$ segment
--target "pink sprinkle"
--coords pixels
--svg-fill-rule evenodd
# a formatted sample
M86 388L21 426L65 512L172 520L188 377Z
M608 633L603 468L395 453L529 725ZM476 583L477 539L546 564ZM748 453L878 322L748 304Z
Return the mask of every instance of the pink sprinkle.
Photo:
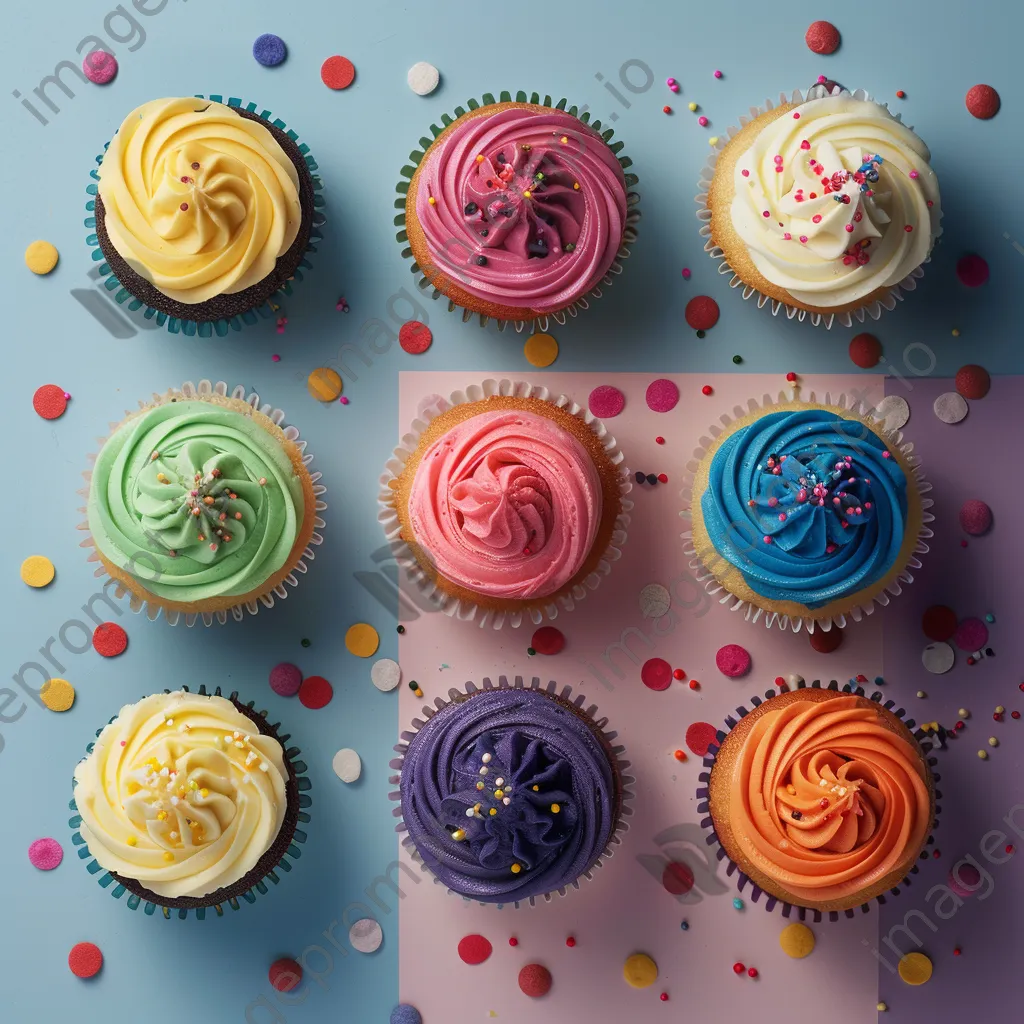
M777 164L781 164L783 163L783 159L781 155L776 155L774 158L774 163Z
M66 391L62 393L65 400L71 400L72 395L68 392Z
M783 236L784 240L791 240L792 237L790 232L785 232Z
M271 357L273 362L279 362L281 358L279 354L273 354Z
M768 218L770 217L770 211L765 210L764 212L763 210L763 217Z
M779 521L781 522L785 522L787 517L785 513L780 513L778 517Z
M906 231L905 232L909 233L913 231L913 229L912 225L906 225L904 229Z
M810 142L804 139L801 143L801 150L810 150Z
M807 244L808 239L806 235L801 235L799 239L801 243Z
M777 165L774 170L778 173L782 173L784 169L782 165Z
M33 866L40 870L47 871L53 870L61 864L63 857L63 850L59 842L52 838L40 838L30 844L28 851L28 857Z
M671 87L677 83L673 76L666 79L666 85Z
M817 79L817 84L821 84L826 83L827 79L825 75L819 75Z
M909 176L912 180L918 178L919 174L920 173L916 170L912 170L909 172Z
M745 169L744 168L741 172L742 176L747 177L749 177L749 170Z
M812 218L813 223L818 224L816 223L820 223L822 219L822 215L814 215Z
M707 126L708 122L708 118L702 115L698 119L698 124L703 127L703 126Z
M884 458L889 458L891 457L891 453L887 450L882 453Z
M763 542L766 544L770 544L771 542L771 537L767 535L766 534L763 538Z
M845 230L848 232L852 233L854 229L853 225L849 223L845 225Z
M723 77L723 73L719 70L716 69L714 72L714 76L716 79L720 79Z
M799 112L794 112L793 117L793 119L800 119L801 115Z
M340 399L340 403L344 405L345 405L349 404L349 400L347 396L342 396Z
M691 277L691 269L683 267L682 271L682 275L684 279L689 280Z

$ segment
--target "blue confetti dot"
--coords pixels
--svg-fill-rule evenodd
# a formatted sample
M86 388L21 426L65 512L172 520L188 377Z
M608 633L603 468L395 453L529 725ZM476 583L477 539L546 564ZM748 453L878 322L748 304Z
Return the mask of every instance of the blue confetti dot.
M732 902L735 909L742 910L744 906L744 903L742 899L738 897L735 897Z
M275 34L263 34L257 38L253 45L253 55L257 62L264 66L270 67L278 65L285 60L287 52L285 42Z
M681 930L685 931L689 930L689 926L688 921L684 920L680 924Z
M422 1018L418 1010L409 1004L400 1004L394 1008L390 1016L390 1024L422 1024Z

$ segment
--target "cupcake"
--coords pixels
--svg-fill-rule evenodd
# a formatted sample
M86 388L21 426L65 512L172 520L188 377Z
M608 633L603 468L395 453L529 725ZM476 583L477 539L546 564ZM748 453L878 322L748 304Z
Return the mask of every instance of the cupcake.
M74 773L73 826L98 867L107 873L100 884L119 883L115 895L131 892L133 910L140 901L178 911L216 907L257 890L266 892L263 880L279 881L275 871L285 855L299 856L291 843L305 841L296 824L309 818L299 807L309 805L308 797L300 797L299 763L293 764L263 714L231 697L176 691L153 695L126 706L100 732Z
M284 584L296 585L295 571L304 572L324 523L317 514L327 506L317 497L325 491L306 467L310 460L294 427L281 428L284 412L263 406L255 393L246 400L240 386L228 396L226 384L201 382L198 390L190 383L159 396L116 426L96 457L89 478L85 545L93 546L102 570L133 596L133 609L147 604L154 619L162 609L173 623L183 612L190 625L200 615L207 624L215 617L224 623L230 610L236 620L287 595Z
M557 617L559 609L569 610L610 571L609 561L619 557L632 505L624 498L631 486L614 439L600 422L563 396L551 400L546 389L492 379L428 410L413 426L382 478L381 520L401 562L421 587L452 615L496 626Z
M455 121L445 116L443 130L432 125L433 141L421 139L424 152L411 154L417 165L402 169L409 181L399 184L402 231L397 235L427 283L449 299L449 308L462 307L467 320L473 313L521 328L536 321L543 330L549 316L562 323L601 291L621 269L620 260L627 256L639 214L630 209L639 198L628 190L638 179L624 170L632 161L616 156L623 144L610 144L611 130L600 133L600 122L588 125L589 115L578 116L575 106L566 111L566 100L553 107L550 98L502 93L500 103L487 93L483 105L470 101L468 111L457 107Z
M841 627L871 611L873 601L883 605L914 578L909 570L921 567L916 555L927 551L930 500L921 497L929 488L901 435L840 398L837 405L817 403L812 392L808 401L764 398L763 408L751 401L748 413L737 407L737 418L712 429L713 440L704 437L689 470L694 474L691 488L684 494L692 527L685 544L710 593L726 591L754 622L763 614L767 625L806 629Z
M320 183L310 172L317 165L280 121L270 122L269 110L257 115L255 103L243 108L236 99L228 105L201 97L153 99L128 114L107 148L95 176L92 244L126 294L162 316L195 327L220 322L223 332L241 316L254 323L253 313L281 290L290 291L289 280L302 275L298 272L321 217L314 212Z
M921 748L901 718L861 694L813 687L777 694L727 723L732 727L714 756L707 788L697 791L719 844L746 879L775 900L821 912L849 911L896 888L913 868L934 824L935 796L932 776Z
M862 91L852 93L818 84L805 96L800 92L741 121L708 162L697 201L710 256L723 261L722 273L733 273L733 287L743 286L745 298L757 294L759 306L770 300L773 310L830 327L835 320L846 326L869 315L876 319L914 286L940 232L941 209L938 186L927 147L914 132Z
M450 892L478 902L499 905L529 903L574 889L612 853L608 845L618 843L629 778L622 775L629 762L618 760L623 748L612 745L616 734L604 732L605 720L595 721L596 707L584 709L585 697L572 698L569 686L556 694L554 682L542 690L537 678L526 688L520 679L511 687L503 676L496 688L486 679L482 689L450 690L448 703L438 698L434 708L424 708L425 721L415 720L415 732L403 732L395 761L405 845Z

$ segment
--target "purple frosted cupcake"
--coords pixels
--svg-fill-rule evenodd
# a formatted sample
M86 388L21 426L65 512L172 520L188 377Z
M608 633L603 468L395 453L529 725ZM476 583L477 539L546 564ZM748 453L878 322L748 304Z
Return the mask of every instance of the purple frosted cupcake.
M466 692L451 690L449 704L438 700L427 721L414 721L415 732L403 732L397 762L405 844L450 892L485 904L517 904L563 894L600 865L618 839L627 796L622 748L613 745L615 734L605 732L593 706L583 709L585 697L572 698L569 686L556 695L554 682L542 691L538 679L525 689L520 679L511 687L503 677L496 688L486 679L482 691L468 683Z

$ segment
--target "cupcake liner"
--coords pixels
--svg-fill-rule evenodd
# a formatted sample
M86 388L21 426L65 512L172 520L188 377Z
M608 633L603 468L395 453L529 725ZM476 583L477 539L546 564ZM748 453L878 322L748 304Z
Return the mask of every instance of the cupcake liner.
M483 93L480 101L470 98L464 106L456 106L453 116L441 114L441 125L430 124L431 137L420 137L419 148L410 153L410 163L400 169L401 178L396 187L398 195L394 204L399 213L393 219L397 228L396 239L403 247L401 256L413 260L410 269L417 278L417 285L422 291L430 290L432 299L446 298L449 313L461 308L463 323L477 316L481 326L486 326L491 317L460 306L439 289L433 287L414 258L406 230L406 195L413 177L431 144L448 126L468 112L491 104L513 102L540 105L565 112L597 131L615 154L624 171L627 189L631 189L639 182L637 175L629 171L633 161L627 156L617 156L625 146L622 141L612 142L614 130L608 127L603 130L600 120L590 121L590 113L570 104L565 97L554 103L551 96L520 90L514 94L503 90L496 99L492 93ZM631 247L637 236L636 226L642 213L635 208L641 199L636 191L627 191L627 213L622 243L615 260L599 284L588 293L557 312L523 320L496 319L498 331L504 331L510 324L520 333L530 324L533 331L547 331L551 319L563 326L568 317L575 318L580 310L589 308L589 298L600 298L603 293L602 285L610 287L616 275L622 272L622 261L629 257Z
M858 400L849 400L843 392L835 400L826 392L819 404L868 420L892 450L899 452L911 470L912 481L921 497L921 520L916 544L907 562L892 581L870 598L840 614L821 614L791 615L765 609L731 593L698 556L690 527L682 533L684 553L690 557L689 565L708 594L717 597L720 604L728 605L732 611L742 613L744 619L753 623L761 619L769 629L773 626L796 633L803 629L810 633L845 627L850 620L857 622L874 612L875 605L888 606L891 597L902 593L903 585L914 582L913 570L922 568L917 556L930 550L927 541L935 535L929 525L935 518L928 510L935 504L927 495L933 486L925 480L919 457L913 454L914 444L904 441L901 430L890 429L883 420ZM685 505L679 516L689 525L691 521L691 510L701 497L693 491L695 475L701 462L709 452L713 443L733 421L795 401L813 404L819 402L813 390L806 398L797 399L798 386L791 397L781 390L776 399L765 393L760 402L750 399L746 408L739 406L721 416L719 424L711 425L707 435L701 437L691 460L686 463L687 478L681 494Z
M166 920L174 916L184 921L193 912L197 920L205 920L207 909L213 909L217 917L224 917L225 908L236 911L245 903L254 904L258 896L266 894L281 881L281 873L288 874L292 869L289 859L296 861L301 857L300 846L306 842L307 834L300 826L309 823L311 817L308 810L313 803L308 791L313 787L307 775L307 766L299 757L301 750L297 747L285 747L291 735L279 732L280 723L270 724L265 711L258 711L268 728L265 734L277 739L284 750L286 764L289 769L289 782L294 781L297 792L298 813L289 844L279 860L251 888L208 907L171 907L148 900L133 892L94 859L79 831L82 821L75 798L68 805L73 814L68 823L73 832L72 842L90 874L99 876L96 880L101 887L108 890L113 898L119 899L127 893L126 908L135 911L142 905L144 914L151 917L158 909ZM254 710L254 701L239 705L237 690L227 696L244 713ZM86 748L85 757L92 753L95 744L91 741ZM196 692L205 696L208 692L205 685L200 685ZM224 696L219 686L213 691L212 696ZM180 690L189 691L189 686L181 686ZM97 738L102 734L102 728L96 731ZM287 820L282 828L288 828ZM116 714L107 724L116 719Z
M569 397L560 395L554 398L548 388L519 381L486 379L482 383L451 394L447 400L440 398L415 419L388 461L380 478L378 522L382 525L394 558L421 592L440 610L448 616L498 630L506 626L516 628L526 622L536 625L556 619L560 611L569 612L611 572L611 563L621 557L621 545L625 543L633 504L627 497L633 486L624 462L624 456L603 423ZM613 464L621 467L620 486L621 506L609 546L594 571L565 593L553 596L548 603L511 611L489 608L443 591L418 562L413 550L401 536L401 525L395 504L392 482L397 480L431 420L450 407L479 401L495 396L539 399L549 402L578 418L591 427L603 442L606 454Z
M95 198L98 194L99 166L110 143L104 144L104 152L95 157L96 168L90 172L91 183L87 187L86 217L83 223L88 232L85 243L92 249L91 260L100 264L99 271L104 287L114 293L114 300L132 313L142 308L145 319L154 319L159 326L166 326L169 333L203 337L224 337L231 331L239 331L245 326L276 317L282 300L293 295L292 283L303 280L303 271L313 269L308 257L317 252L316 244L323 238L321 230L327 219L324 211L323 182L316 173L318 165L305 143L300 142L297 134L268 110L260 110L255 102L244 103L238 98L223 99L221 95L196 94L196 98L221 103L253 113L283 131L296 143L310 172L314 191L314 209L310 234L305 253L293 275L269 298L260 305L238 316L212 321L199 322L172 317L151 307L133 295L117 280L102 251L96 231Z
M699 191L695 199L698 219L702 224L699 233L705 240L704 250L718 265L719 274L732 275L729 282L731 288L741 288L744 300L756 297L758 309L768 306L773 317L784 311L787 319L808 320L814 325L830 329L834 326L851 327L855 320L862 324L868 317L877 321L885 310L892 310L904 297L903 293L916 290L918 280L924 275L923 264L915 269L905 278L891 287L887 295L853 310L840 313L813 312L788 304L765 295L752 286L748 285L736 274L725 258L724 252L711 241L711 213L707 203L718 157L729 141L752 120L775 108L775 103L767 98L763 107L751 107L749 116L739 117L739 127L731 126L722 134L702 169L698 185ZM778 102L782 104L803 102L849 91L835 84L830 93L825 84L816 84L808 90L795 89L790 95L780 93ZM865 91L859 89L852 92L854 99L873 101L873 97ZM893 115L896 120L902 122L902 115L898 112ZM935 234L936 241L942 232L940 225ZM887 110L888 104L880 104ZM930 254L924 262L930 262Z
M270 591L255 598L218 611L185 612L168 608L156 597L144 598L132 592L120 581L114 583L114 596L119 599L130 593L129 606L134 613L144 612L152 622L162 613L170 625L181 622L190 627L201 621L203 625L226 624L229 616L236 621L242 621L246 612L255 616L262 607L272 608L278 599L283 600L289 596L287 586L298 587L297 573L304 574L315 557L313 548L323 543L321 532L326 524L319 514L328 507L322 497L327 489L320 481L323 475L317 471L310 474L315 503L314 531L299 560L285 579ZM244 385L238 385L230 390L223 380L214 384L204 378L197 386L190 381L185 382L179 390L172 389L162 394L154 393L151 402L138 402L141 410L155 404L163 404L172 398L201 399L213 396L226 397L243 401L279 426L285 421L285 411L262 402L256 391L247 395ZM86 518L76 527L87 534L78 546L93 549L86 560L98 564L93 574L97 577L110 577L100 558L88 525L87 507L78 509ZM306 441L300 439L298 428L291 425L282 428L285 437L301 451L303 464L308 468L315 456L306 452ZM82 473L87 485L77 492L88 502L92 472L88 470ZM109 423L110 434L98 440L101 447L125 421ZM94 463L98 453L89 454L90 464Z
M705 840L709 847L714 847L717 859L727 861L726 873L729 878L734 876L738 891L745 894L752 903L757 904L765 897L764 909L769 912L779 908L783 917L788 919L795 914L795 920L804 921L810 918L816 923L821 922L826 915L830 921L854 917L859 913L868 913L873 904L885 905L889 896L895 896L912 885L912 876L920 872L917 863L909 869L907 876L889 890L852 909L825 911L802 907L780 899L761 889L731 860L719 841L710 812L709 784L717 753L728 735L741 719L762 703L762 697L754 696L749 701L750 707L742 706L725 719L725 728L716 732L716 741L708 748L698 780L701 784L696 791L698 813L706 815L699 824L708 833ZM903 721L920 745L931 770L938 764L937 758L930 756L933 746L928 733L919 727L903 708L895 708L895 700L885 700L882 692L877 690L868 695L864 689L851 681L840 688L836 679L827 684L827 689L870 699ZM926 843L919 859L928 859L927 847L934 844L934 831L939 825L941 792L936 786L934 816ZM773 698L780 691L768 688L764 694L764 701ZM822 689L821 680L816 680L809 684L811 688ZM932 781L937 784L941 779L941 775L932 770ZM801 679L795 689L806 689L809 685Z
M626 820L633 812L631 805L634 794L630 787L635 785L636 779L625 772L632 764L623 758L625 748L617 742L618 733L607 729L608 721L606 717L597 718L598 708L593 704L587 705L587 699L582 693L572 697L573 687L549 681L545 686L537 676L527 681L520 675L511 680L502 674L495 683L488 677L483 678L479 687L471 680L461 689L450 687L447 700L436 698L432 705L423 705L421 718L413 718L410 728L399 733L401 741L392 748L399 755L388 763L397 774L389 776L389 783L396 787L389 795L389 799L397 804L392 813L395 818L402 819L400 782L405 753L418 732L435 714L454 703L458 703L477 692L503 689L534 690L571 703L584 714L599 731L614 758L613 767L617 772L620 785L620 804L617 820L605 849L595 863L568 885L544 894L508 904L483 903L447 888L447 893L464 901L497 908L535 906L540 902L549 903L557 896L564 897L570 889L579 890L582 880L590 880L596 870L612 857L630 824ZM403 821L399 821L394 830L403 837L400 841L423 872L429 874L436 885L445 884L432 873L416 849Z

